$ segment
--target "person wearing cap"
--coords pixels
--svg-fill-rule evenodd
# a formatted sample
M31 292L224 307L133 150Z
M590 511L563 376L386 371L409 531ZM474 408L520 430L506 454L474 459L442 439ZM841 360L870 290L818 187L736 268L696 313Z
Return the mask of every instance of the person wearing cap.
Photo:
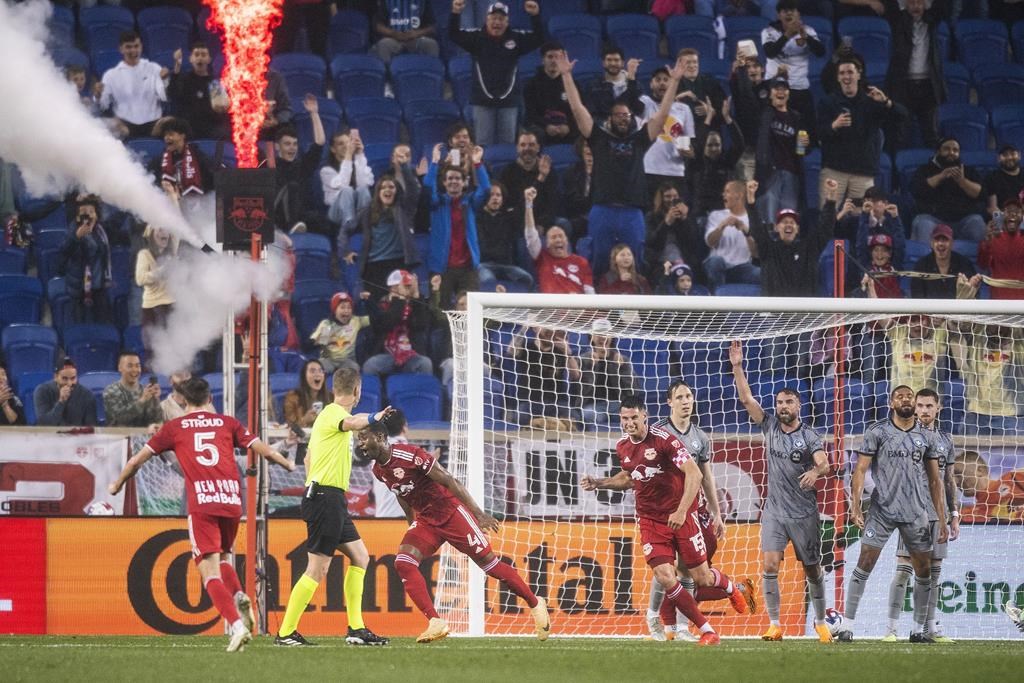
M863 83L864 67L857 57L845 57L838 60L836 67L839 89L821 100L817 124L822 153L822 168L819 178L820 203L824 203L824 180L831 178L839 184L839 203L847 197L858 199L864 196L866 190L874 185L874 179L879 170L882 132L883 128L899 126L909 116L906 107L894 102L879 88Z
M399 269L389 274L386 282L390 292L370 308L370 319L376 338L376 353L363 363L363 375L376 375L383 381L384 377L395 372L432 374L434 365L428 355L419 353L418 349L425 349L428 341L432 316L426 301L420 298L418 280L412 273Z
M982 205L982 188L981 181L975 169L964 164L960 156L960 144L955 138L947 137L940 140L935 156L916 170L911 180L911 192L919 213L914 219L912 225L912 239L923 242L927 240L936 225L941 223L950 226L955 238L979 242L985 237L986 225L981 215Z
M809 76L811 55L820 58L825 57L826 49L814 28L803 23L800 10L800 0L780 0L776 5L777 19L761 31L761 42L767 59L765 76L770 79L775 77L780 66L785 66L790 88L790 101L802 117L801 129L812 133L815 124L814 97L811 92Z
M999 208L1010 199L1019 199L1024 192L1024 175L1021 171L1021 159L1019 150L1013 144L1003 144L998 151L998 167L989 173L984 182L984 192L987 198L987 209L990 216L997 217Z
M54 374L54 380L37 386L33 395L36 417L36 424L40 426L93 426L98 425L96 401L92 392L78 384L78 370L72 358L64 358L57 364Z
M539 47L543 39L543 27L538 3L534 0L526 0L523 5L524 12L530 16L531 30L527 31L509 28L509 6L502 1L489 4L483 29L464 30L460 26L462 13L465 7L465 0L453 0L448 32L450 40L473 56L474 62L471 100L476 138L479 145L502 144L514 144L519 106L518 59Z
M695 286L693 269L683 261L665 264L666 276L659 288L658 294L687 296L696 295L707 295L707 290L699 286Z
M358 372L360 368L355 355L358 335L361 330L370 326L369 317L365 315L355 316L353 299L348 292L338 292L333 295L330 303L331 317L321 321L310 337L314 343L320 350L320 362L325 373L332 374L336 370L343 367L353 368Z
M542 145L559 144L573 144L579 134L565 92L560 73L557 66L557 54L563 51L564 47L558 41L549 41L540 47L542 62L537 68L535 75L525 83L523 96L525 109L524 116L524 126L538 132Z
M978 265L989 272L993 278L1024 281L1024 235L1021 231L1022 213L1022 205L1019 199L1013 198L1003 204L1003 214L1001 225L994 220L989 225L989 233L979 246ZM992 299L1003 299L1020 300L1024 299L1024 289L1019 289L1004 287L991 287L991 295Z
M857 218L857 227L855 239L855 252L857 260L866 265L871 259L869 239L876 234L885 234L892 239L892 261L898 270L903 268L906 242L904 229L897 206L889 201L886 192L881 188L876 186L869 189L865 194L860 214ZM848 264L848 268L856 266Z
M186 119L175 117L166 117L157 122L155 129L156 136L163 139L165 148L162 154L151 159L148 167L158 184L170 183L181 197L193 195L201 195L214 189L214 166L210 159L194 144L188 141L192 138L192 127Z
M370 51L388 66L395 55L407 53L427 55L435 57L439 56L439 46L435 37L435 22L430 2L411 3L406 0L378 0L373 26L378 39Z
M916 272L957 276L962 275L967 278L972 278L977 272L975 266L969 258L953 250L953 232L949 225L937 224L933 229L930 240L931 252L918 260L910 269ZM912 278L910 283L911 287L911 298L946 299L957 298L956 279L952 278L930 280L919 278Z
M778 76L769 82L769 105L761 114L757 143L755 176L762 194L760 202L762 221L773 221L780 208L797 208L800 195L800 179L802 172L802 160L797 151L798 135L801 124L801 113L791 109L788 104L790 92L788 80Z
M823 248L832 238L834 230L838 184L830 181L826 186L826 203L821 212L819 226L813 233L802 235L800 227L800 215L794 208L784 207L777 212L774 223L755 221L751 226L751 233L756 244L761 264L760 280L763 296L790 297L812 297L817 295L819 290L819 257ZM752 215L757 186L756 180L746 184L747 215Z
M879 273L893 273L896 269L892 264L893 240L888 234L877 233L870 236L867 241L870 252L870 261L868 272L864 274L861 282L862 290L868 292L871 298L903 298L903 293L898 276L880 276Z

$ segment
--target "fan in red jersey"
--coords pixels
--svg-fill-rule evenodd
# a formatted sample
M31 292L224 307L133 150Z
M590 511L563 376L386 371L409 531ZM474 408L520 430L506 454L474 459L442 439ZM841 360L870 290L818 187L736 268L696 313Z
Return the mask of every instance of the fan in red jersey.
M656 578L665 589L667 601L686 616L701 632L700 645L713 645L719 642L718 636L698 607L694 598L679 582L675 569L677 553L697 586L718 588L728 595L737 612L744 613L748 607L741 593L726 575L708 565L709 548L713 554L716 541L701 486L703 476L697 463L678 439L661 428L648 426L647 411L642 401L637 396L626 396L620 404L620 419L624 435L615 446L623 470L609 478L583 477L581 484L585 491L600 489L625 490L633 488L643 553Z
M494 553L484 531L498 531L499 522L480 508L463 485L426 451L411 444L388 444L388 429L385 420L357 433L358 443L364 454L374 460L373 474L395 494L410 524L397 552L394 565L411 600L429 620L428 628L417 638L417 642L426 643L445 638L449 632L447 622L439 616L431 600L419 566L423 559L433 556L445 542L469 557L488 575L501 581L529 605L539 640L546 640L550 632L550 621L545 601L534 594L512 566L500 560Z
M174 451L184 476L187 501L189 535L193 554L207 591L218 611L231 625L231 637L227 651L241 651L250 638L254 623L251 601L244 592L229 557L242 513L241 485L234 456L235 448L251 448L258 454L292 471L296 468L293 463L251 434L233 417L217 414L203 409L210 401L209 385L203 378L194 377L182 383L179 390L186 400L185 415L167 422L126 464L119 476L108 488L112 494L118 493L123 486L153 455L167 451Z

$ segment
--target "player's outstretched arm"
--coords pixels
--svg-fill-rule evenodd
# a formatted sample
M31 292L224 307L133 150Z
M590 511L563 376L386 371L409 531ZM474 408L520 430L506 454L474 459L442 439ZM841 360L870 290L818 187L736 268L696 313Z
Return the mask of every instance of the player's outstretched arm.
M753 422L759 424L764 420L765 414L758 401L754 398L743 368L743 353L741 341L733 341L730 346L729 356L739 400L744 406Z
M700 468L693 459L688 459L678 467L685 476L683 495L677 508L668 518L668 525L675 530L685 525L687 516L690 508L693 504L702 485L703 476Z
M449 490L461 502L467 507L477 520L481 529L485 531L497 532L500 526L497 519L483 511L477 504L464 486L457 480L439 463L435 461L433 466L428 473L429 477Z
M934 458L930 458L925 461L930 493L938 518L938 542L941 543L948 541L949 530L947 526L946 513L946 505L944 485L939 469L938 460Z
M296 465L282 454L275 450L265 443L259 440L257 440L252 443L251 447L255 453L280 466L291 472L296 469Z
M113 495L118 494L128 479L132 478L145 462L149 460L154 454L148 445L142 447L133 457L129 459L115 481L108 486L109 493Z
M814 488L818 479L827 476L829 471L829 464L827 455L824 450L817 450L812 455L814 465L811 469L803 473L800 478L800 486L805 489L809 490Z
M586 491L592 491L600 489L619 490L627 490L632 488L632 481L628 473L624 471L620 471L614 476L605 478L593 477L589 475L585 475L581 480L581 487Z
M362 413L350 416L341 421L339 425L339 431L360 431L372 424L386 418L395 412L394 408L389 405L382 410L374 414L366 413Z

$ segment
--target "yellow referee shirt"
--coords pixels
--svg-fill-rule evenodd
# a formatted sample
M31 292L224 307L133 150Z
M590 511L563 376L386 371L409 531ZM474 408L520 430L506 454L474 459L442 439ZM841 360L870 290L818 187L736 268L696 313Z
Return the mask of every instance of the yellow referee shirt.
M312 427L306 458L306 486L315 481L322 485L348 490L352 459L352 432L339 430L340 421L352 416L347 410L336 403L329 403L318 415Z

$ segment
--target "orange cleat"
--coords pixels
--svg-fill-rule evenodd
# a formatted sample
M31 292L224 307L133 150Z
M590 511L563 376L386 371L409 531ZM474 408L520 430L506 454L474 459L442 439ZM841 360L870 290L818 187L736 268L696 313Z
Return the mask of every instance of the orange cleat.
M770 625L769 629L762 635L762 640L767 641L782 641L784 633L780 626Z
M736 613L741 614L745 614L748 610L748 601L745 596L744 591L740 590L740 584L734 583L733 586L733 590L729 595L729 599L732 606Z
M720 638L718 634L712 631L713 632L707 632L702 634L697 644L699 646L712 646L720 644Z
M749 615L750 614L757 614L757 609L756 590L755 585L750 578L745 578L737 584L737 588L742 592L747 605Z
M824 643L831 643L835 641L827 625L823 624L818 624L814 626L819 638L819 642Z

